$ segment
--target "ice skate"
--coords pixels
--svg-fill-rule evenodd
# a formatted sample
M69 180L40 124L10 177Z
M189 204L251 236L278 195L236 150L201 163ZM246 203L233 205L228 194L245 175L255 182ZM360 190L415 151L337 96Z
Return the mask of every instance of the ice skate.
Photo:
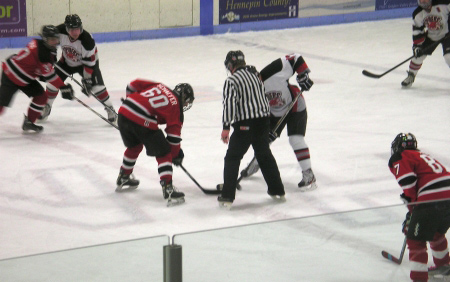
M28 118L25 114L24 116L24 121L22 127L23 131L27 132L29 131L33 131L37 133L43 131L43 127L35 124L28 120Z
M185 202L184 198L185 194L176 190L176 188L172 185L172 181L167 182L166 180L161 180L160 183L162 187L163 195L164 199L168 200L167 205L168 207L177 205L181 204Z
M51 107L52 108L50 104L46 104L45 106L42 114L38 119L39 122L43 122L47 120L49 115L50 115L51 111Z
M123 170L120 170L120 172L116 182L117 186L115 190L117 192L123 192L137 189L140 182L139 180L135 179L133 174L124 174Z
M317 187L316 180L313 172L312 169L308 169L308 170L302 172L303 176L303 179L298 183L298 187L299 187L301 192L311 191L316 189Z
M219 206L220 208L224 208L225 209L230 210L233 203L233 200L219 196L218 198Z
M108 120L109 121L112 123L117 124L117 114L115 112L113 107L112 106L110 107L105 107L105 111L107 112Z
M409 71L407 71L408 77L403 80L401 84L402 86L402 87L406 88L411 87L415 79L415 74L413 72Z
M285 202L286 200L285 195L270 195L270 196L274 201L279 202Z
M258 163L255 159L253 162L250 162L246 169L242 170L241 173L242 177L248 177L254 174L259 171L259 167L260 168Z
M433 266L428 268L428 274L429 278L439 278L441 281L441 279L444 281L450 281L450 265L445 265L443 266L438 266L440 267Z

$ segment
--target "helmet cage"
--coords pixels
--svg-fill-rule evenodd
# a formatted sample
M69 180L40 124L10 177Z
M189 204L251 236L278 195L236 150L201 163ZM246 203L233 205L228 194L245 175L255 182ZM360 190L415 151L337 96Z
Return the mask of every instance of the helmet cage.
M52 49L56 49L56 45L52 45L48 43L48 40L51 38L57 38L59 43L59 32L57 28L55 26L51 25L44 25L41 30L41 33L39 34L41 37L44 43L48 48ZM57 46L59 44L58 42Z
M236 51L229 51L224 62L224 64L227 70L231 72L236 66L241 65L245 65L245 57L242 51L238 50Z
M174 91L177 92L181 99L182 106L183 108L183 112L187 111L188 110L192 107L194 99L195 99L194 94L194 92L191 86L187 83L181 83L176 85Z
M404 150L417 150L417 141L415 137L412 133L399 133L395 138L391 144L391 155L395 154L396 153L400 153Z

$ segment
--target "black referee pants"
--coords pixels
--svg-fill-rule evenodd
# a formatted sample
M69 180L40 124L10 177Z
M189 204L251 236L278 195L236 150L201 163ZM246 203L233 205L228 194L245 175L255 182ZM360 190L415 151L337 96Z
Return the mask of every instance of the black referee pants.
M240 121L233 124L234 131L231 136L227 152L225 157L224 172L224 184L222 192L222 197L231 200L235 199L237 181L240 163L243 157L251 145L252 145L257 160L264 178L268 186L268 195L284 195L285 193L276 161L272 154L269 145L269 138L268 138L270 122L270 117Z

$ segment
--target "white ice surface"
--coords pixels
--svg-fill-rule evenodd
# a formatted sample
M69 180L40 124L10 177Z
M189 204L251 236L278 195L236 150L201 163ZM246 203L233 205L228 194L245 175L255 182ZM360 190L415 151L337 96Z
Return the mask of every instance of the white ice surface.
M227 147L220 141L221 125L221 91L226 74L223 64L227 51L241 49L246 56L246 61L260 69L278 57L294 52L301 52L312 71L313 88L305 94L308 110L308 125L306 138L319 188L313 192L301 193L297 187L302 175L284 131L281 138L271 146L286 189L287 203L274 205L266 193L265 183L260 173L241 182L243 189L237 195L231 211L219 210L216 197L203 194L180 168L174 168L174 185L186 194L186 204L168 209L162 197L156 161L142 153L133 172L141 182L139 189L131 193L114 193L115 183L122 160L124 149L119 132L78 103L57 98L42 134L22 134L21 124L30 100L22 93L17 93L13 105L0 118L0 259L164 234L171 235L202 230L398 204L401 191L387 167L391 142L398 132L414 132L422 150L434 156L448 167L450 163L450 95L449 69L442 56L441 46L425 61L411 89L403 90L399 83L406 77L407 63L380 79L367 78L360 73L364 69L377 73L382 73L411 56L411 27L409 18L392 20L306 28L182 38L99 44L100 67L114 106L119 109L127 82L137 78L146 78L162 82L171 87L181 82L189 82L194 88L196 99L193 108L185 113L182 146L186 156L183 164L204 188L213 188L222 181L223 160ZM392 246L397 256L403 240L399 222L385 231L389 236L374 237ZM101 114L105 113L99 102L82 94L73 82L79 98ZM1 61L18 49L1 49ZM254 154L250 150L241 163L242 169ZM362 247L361 259L374 256ZM401 277L408 278L406 262ZM375 262L382 261L377 249ZM326 230L331 233L335 227L331 225ZM366 232L362 237L373 237ZM374 243L363 241L361 245Z

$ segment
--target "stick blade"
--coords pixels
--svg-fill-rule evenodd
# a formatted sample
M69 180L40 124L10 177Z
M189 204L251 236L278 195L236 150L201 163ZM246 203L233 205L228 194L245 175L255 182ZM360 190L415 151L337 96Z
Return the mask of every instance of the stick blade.
M383 257L395 263L400 264L401 264L401 261L397 258L393 256L387 252L383 250L381 253Z
M207 189L203 188L202 190L205 194L210 195L218 195L222 193L221 191L212 189Z
M366 70L364 70L363 69L362 74L368 77L374 78L378 78L377 79L381 77L383 75L378 75L370 72Z

